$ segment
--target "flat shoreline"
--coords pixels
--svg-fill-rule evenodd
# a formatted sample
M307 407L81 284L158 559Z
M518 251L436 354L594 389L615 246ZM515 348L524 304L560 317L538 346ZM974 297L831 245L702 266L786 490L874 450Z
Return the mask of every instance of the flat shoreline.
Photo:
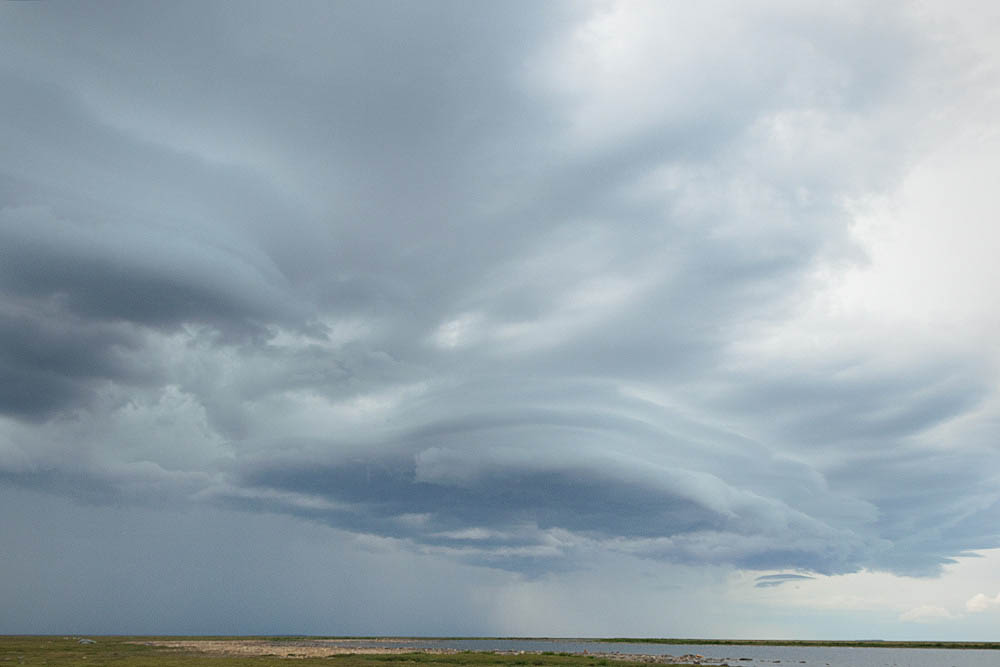
M917 649L982 650L1000 650L1000 642L956 641L842 640L723 639L691 638L636 638L552 637L384 636L266 635L109 635L91 634L86 636L123 640L131 643L192 642L204 647L206 642L261 642L273 647L282 642L310 642L327 644L330 649L339 648L338 653L369 653L436 652L445 654L470 650L477 652L494 652L494 649L438 648L423 646L401 648L384 646L356 647L342 645L361 642L373 644L416 642L477 641L520 641L625 644L708 646L750 646ZM614 657L632 655L640 660L649 654L626 654L596 648L586 653L590 655ZM53 638L57 635L38 635L10 634L0 636L5 639L34 639ZM497 648L502 653L515 649Z
M232 638L222 639L199 639L195 638L175 639L136 639L125 643L162 648L168 648L233 657L256 657L271 656L281 658L319 658L343 655L404 655L416 653L434 655L485 654L508 656L539 655L569 655L623 662L672 665L683 664L697 664L712 665L720 662L698 654L686 654L681 656L606 652L556 653L537 650L477 650L469 651L453 648L398 646L357 646L356 643L405 643L409 641L427 641L415 638L357 638L245 639Z
M897 641L891 640L799 640L749 639L663 638L580 638L536 637L407 637L385 636L304 636L259 636L237 637L208 636L204 637L186 636L149 638L153 641L159 640L181 642L247 642L260 641L273 648L280 642L321 642L328 645L330 649L339 648L338 652L371 653L397 653L417 651L445 653L460 652L466 649L450 649L426 647L337 647L343 644L365 642L376 644L387 643L461 641L522 641L591 643L708 646L854 647L863 648L981 650L1000 650L1000 642ZM655 656L644 654L623 654L611 651L588 651L588 654L618 659L622 656L632 655L638 660Z

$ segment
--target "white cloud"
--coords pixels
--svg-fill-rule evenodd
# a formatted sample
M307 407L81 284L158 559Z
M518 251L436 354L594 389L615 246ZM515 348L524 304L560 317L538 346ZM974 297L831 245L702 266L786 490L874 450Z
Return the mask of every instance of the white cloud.
M982 612L994 607L1000 606L1000 592L995 597L991 598L981 592L968 600L965 605L967 610L972 613Z
M449 349L463 347L474 343L482 335L480 331L483 321L482 313L464 313L441 324L432 336L432 340L437 346Z
M904 622L931 623L946 619L949 619L953 617L949 611L939 606L925 604L913 608L901 614L899 619Z
M1000 600L978 594L969 599L969 592L985 586L1000 585L1000 550L995 549L981 552L973 556L956 558L954 562L945 566L941 576L914 578L899 576L884 572L867 571L827 577L814 575L812 579L797 581L795 586L783 586L763 589L754 587L757 573L746 572L734 579L732 588L741 604L765 600L768 607L804 613L808 610L852 611L858 619L868 614L911 621L923 618L944 618L938 610L946 610L948 617L962 619L961 609L973 612L997 606Z

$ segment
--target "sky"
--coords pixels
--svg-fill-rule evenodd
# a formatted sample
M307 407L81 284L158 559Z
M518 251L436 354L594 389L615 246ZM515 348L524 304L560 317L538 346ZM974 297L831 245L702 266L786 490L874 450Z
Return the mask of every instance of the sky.
M642 636L995 640L1000 638L1000 269L1000 193L1000 10L989 2L457 2L7 3L0 6L0 633Z

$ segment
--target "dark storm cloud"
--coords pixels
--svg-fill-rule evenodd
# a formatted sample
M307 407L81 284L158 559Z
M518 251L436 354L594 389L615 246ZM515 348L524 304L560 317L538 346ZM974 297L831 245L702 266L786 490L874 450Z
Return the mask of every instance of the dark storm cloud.
M965 550L996 546L995 452L958 448L950 458L919 438L980 405L992 386L985 372L956 355L889 368L866 349L759 365L734 357L733 347L790 318L818 265L855 262L845 202L889 188L905 167L922 88L916 83L933 51L901 16L728 10L720 14L651 7L655 39L638 33L620 52L589 54L587 19L615 15L598 6L524 3L125 4L6 6L0 28L0 142L0 369L4 374L0 468L6 483L99 503L215 503L253 513L278 512L393 541L398 547L531 574L580 565L602 549L673 562L838 573L869 567L922 575ZM719 20L733 44L716 49Z
M791 582L814 579L810 576L794 574L776 574L772 575L765 575L757 577L755 587L760 588L770 588L777 587L783 584Z
M420 471L386 464L353 464L325 470L317 466L291 471L276 469L241 480L245 485L306 493L350 506L349 514L337 509L329 513L329 522L363 532L376 527L381 534L412 539L424 545L450 548L455 555L476 562L487 560L505 568L502 556L509 550L522 550L557 564L560 559L577 557L578 543L620 541L616 548L680 562L699 563L730 563L753 568L779 567L796 562L808 562L811 569L831 573L851 568L861 546L848 544L853 536L832 529L780 503L735 490L702 474L642 466L641 471L614 463L587 462L537 469L520 463L475 470L465 461L447 461L455 478L422 480ZM565 544L550 545L551 531L567 531ZM406 525L407 514L424 516L417 527ZM709 487L706 494L691 493L698 483ZM840 540L837 553L831 553L830 541ZM718 496L738 496L726 505ZM425 452L424 459L443 456L437 452ZM778 548L768 542L773 539L787 543ZM325 518L323 512L309 511L314 518Z
M362 448L333 444L325 449L342 450L340 462L267 458L240 471L233 484L255 505L284 504L284 510L356 530L371 530L431 547L443 547L456 557L508 567L522 567L516 559L505 563L497 554L526 551L556 567L561 559L575 559L595 544L645 556L694 563L732 563L755 568L783 567L804 562L818 572L851 570L865 554L865 537L837 525L864 521L871 510L855 500L832 495L821 478L802 464L775 459L754 443L688 423L676 416L666 426L602 410L596 406L581 410L522 409L505 413L494 411L420 427L396 442L384 442L377 457ZM613 403L613 397L594 391L575 400ZM291 506L284 494L299 494L310 501ZM248 499L219 490L235 506ZM454 410L461 409L461 398L445 401ZM778 484L785 499L775 498ZM618 398L619 410L629 404Z
M20 297L60 304L73 315L92 320L124 321L161 328L180 324L204 322L220 326L288 321L291 309L280 275L270 274L228 250L149 228L140 233L126 225L78 225L54 219L48 212L28 209L8 209L3 212L0 240L5 251L1 280L8 291Z
M141 380L140 369L133 368L122 352L138 348L142 343L134 333L126 329L97 323L76 321L39 314L33 308L19 307L8 303L5 312L0 312L0 368L5 379L0 390L0 412L32 418L41 418L60 408L85 400L89 384L97 380L112 379L127 383Z

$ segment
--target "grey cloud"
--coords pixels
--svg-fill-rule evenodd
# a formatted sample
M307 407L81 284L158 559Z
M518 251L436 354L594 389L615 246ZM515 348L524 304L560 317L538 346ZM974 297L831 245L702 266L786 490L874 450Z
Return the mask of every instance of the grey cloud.
M684 562L729 562L755 568L796 566L806 561L815 571L838 572L854 569L865 557L865 537L841 526L845 520L864 521L865 511L839 516L851 502L831 496L822 479L804 468L796 472L805 493L774 488L775 479L787 487L789 483L767 468L782 462L753 459L754 443L690 440L638 419L597 412L561 412L528 409L506 415L492 414L422 427L400 441L379 448L386 453L374 458L361 447L346 447L341 463L265 459L239 472L236 487L259 490L255 505L268 504L268 493L293 493L319 500L328 508L307 504L291 511L354 530L373 530L424 545L445 546L477 563L490 556L515 547L541 549L553 560L580 558L581 543ZM566 531L568 542L546 551L551 530ZM461 534L469 526L484 534L473 542ZM795 500L799 509L778 498L775 493ZM409 522L408 516L421 516L419 523ZM802 513L807 506L817 517Z
M0 389L0 413L21 416L31 419L43 419L61 408L81 402L86 403L91 382L111 380L127 384L141 383L150 379L146 370L132 363L129 354L142 346L141 338L128 328L96 322L74 320L8 301L7 307L0 311L0 370L5 378Z
M755 582L755 587L760 588L765 588L776 587L786 583L797 581L815 579L811 576L795 574L774 574L772 575L763 575L756 578Z
M218 505L252 514L283 514L469 563L533 574L581 566L602 550L665 561L839 574L867 567L926 575L963 551L997 545L992 452L958 446L952 459L918 439L981 404L991 390L988 376L955 354L887 370L874 356L818 353L814 362L756 367L731 358L732 345L794 312L818 264L857 261L844 202L888 188L908 165L911 131L921 123L920 78L935 49L894 12L831 17L803 10L791 17L753 10L731 12L732 50L678 42L678 53L653 53L648 89L572 90L546 79L549 68L578 66L571 36L593 9L590 5L464 3L168 6L124 3L84 12L74 8L4 6L1 139L20 157L0 161L0 369L5 375L0 410L18 424L0 424L2 482L96 503L141 503L145 486L156 503ZM183 434L175 449L139 442L121 406ZM609 117L592 132L621 132L620 141L579 135L590 104ZM86 461L68 455L80 422L88 426Z
M353 541L348 534L281 516L264 514L252 515L201 506L194 512L128 504L96 507L37 492L4 486L0 493L5 511L0 519L5 538L0 560L6 576L0 579L0 595L13 603L0 610L0 626L9 632L106 633L109 629L138 635L160 632L195 635L210 629L236 634L245 632L324 635L334 626L357 636L376 626L400 635L442 635L450 627L471 635L489 625L482 607L458 594L450 584L457 579L498 587L505 583L503 573L393 551ZM421 613L428 603L441 606L441 613ZM421 577L412 577L413 568L420 570Z
M294 309L279 273L260 268L236 254L200 242L146 228L139 233L132 227L111 225L84 226L57 220L43 210L5 209L0 218L0 240L4 247L4 265L0 278L8 290L24 297L61 302L74 315L99 320L124 321L153 326L206 322L225 328L230 324L249 326L257 322L288 321Z
M820 446L852 441L883 438L902 438L925 430L975 407L988 394L989 388L981 369L966 359L915 363L902 372L894 369L878 370L878 361L850 358L827 361L819 368L802 365L785 375L757 375L750 391L747 382L733 382L726 394L713 399L732 410L753 412L769 408L781 422L780 431L787 438ZM860 364L867 366L866 371L857 370Z

